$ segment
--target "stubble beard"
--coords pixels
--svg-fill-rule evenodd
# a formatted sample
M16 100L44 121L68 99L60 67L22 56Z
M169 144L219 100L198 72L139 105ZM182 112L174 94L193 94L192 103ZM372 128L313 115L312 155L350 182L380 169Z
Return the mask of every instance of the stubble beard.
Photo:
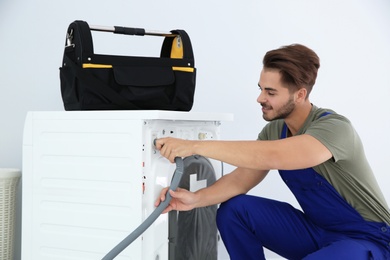
M275 110L276 114L272 117L273 116L267 116L264 112L263 115L263 119L267 121L271 121L279 119L284 119L290 115L291 113L295 108L295 104L292 95L287 102L281 108L276 111ZM260 104L264 107L266 107L266 104Z

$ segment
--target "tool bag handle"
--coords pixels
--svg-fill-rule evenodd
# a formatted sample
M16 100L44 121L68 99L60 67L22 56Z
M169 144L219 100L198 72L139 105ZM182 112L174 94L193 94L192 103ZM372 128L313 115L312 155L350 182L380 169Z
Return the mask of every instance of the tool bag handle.
M115 33L118 34L133 35L142 36L149 35L154 36L175 37L176 35L171 32L154 31L141 28L126 27L118 26L106 26L90 25L90 30L94 31L109 32Z
M182 44L183 50L183 59L190 59L192 64L188 65L195 67L194 60L194 56L190 39L187 33L183 30L173 30L169 32L148 31L141 28L135 28L115 26L111 27L99 26L89 26L87 22L80 20L76 20L69 25L66 39L65 48L75 48L75 55L74 60L80 67L84 63L89 62L94 54L92 35L91 30L97 31L110 32L121 34L142 36L146 35L161 36L165 37L161 51L161 57L171 58L172 45L179 35L180 37L179 44Z

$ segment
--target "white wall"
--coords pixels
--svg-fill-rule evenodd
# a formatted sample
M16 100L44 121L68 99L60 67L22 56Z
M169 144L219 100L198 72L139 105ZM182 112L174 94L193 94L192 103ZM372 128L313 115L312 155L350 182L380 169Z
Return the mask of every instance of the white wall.
M181 28L188 32L192 40L198 71L194 111L230 112L235 114L235 122L223 124L223 139L255 139L264 123L259 106L256 102L258 93L257 83L263 55L267 51L290 43L302 43L314 49L322 60L317 82L310 99L318 106L331 108L349 117L365 142L366 152L386 197L390 202L390 190L385 187L390 180L386 166L389 154L390 139L388 133L390 126L388 101L390 96L390 14L390 2L386 0L323 0L313 1L309 0L291 1L287 0L209 1L186 1L170 0L166 1L102 0L89 1L81 0L54 1L46 0L0 0L0 50L1 54L0 73L0 167L21 167L23 121L28 110L63 110L60 92L58 70L61 64L66 29L72 20L81 19L95 25L119 25L162 30ZM148 41L144 51L140 48L142 41L114 35L109 38L99 35L95 37L98 50L112 54L140 54L158 55L160 46L152 45L156 40ZM266 181L251 193L295 202L276 174L270 174Z

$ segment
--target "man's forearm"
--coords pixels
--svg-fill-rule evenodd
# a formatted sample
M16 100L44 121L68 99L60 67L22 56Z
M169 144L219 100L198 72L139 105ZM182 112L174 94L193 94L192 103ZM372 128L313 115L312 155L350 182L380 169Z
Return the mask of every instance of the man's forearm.
M203 207L212 205L219 204L237 195L246 193L264 179L268 171L261 171L253 170L242 168L236 168L232 173L225 175L212 185L209 187L200 190L195 193L197 197L195 207Z

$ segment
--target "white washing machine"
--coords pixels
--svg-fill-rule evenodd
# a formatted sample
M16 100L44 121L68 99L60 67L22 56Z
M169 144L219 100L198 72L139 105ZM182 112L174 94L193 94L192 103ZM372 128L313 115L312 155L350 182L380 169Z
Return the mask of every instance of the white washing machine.
M163 111L66 111L61 112L29 112L26 118L23 143L22 210L22 260L75 260L100 259L148 217L154 209L154 202L163 187L169 186L175 166L160 155L153 145L153 139L167 136L198 140L216 140L220 138L220 122L232 120L232 114L221 114ZM162 214L149 229L118 255L115 259L169 260L168 214ZM195 190L207 185L201 179L191 178L190 189ZM221 163L210 160L218 179L221 175Z

